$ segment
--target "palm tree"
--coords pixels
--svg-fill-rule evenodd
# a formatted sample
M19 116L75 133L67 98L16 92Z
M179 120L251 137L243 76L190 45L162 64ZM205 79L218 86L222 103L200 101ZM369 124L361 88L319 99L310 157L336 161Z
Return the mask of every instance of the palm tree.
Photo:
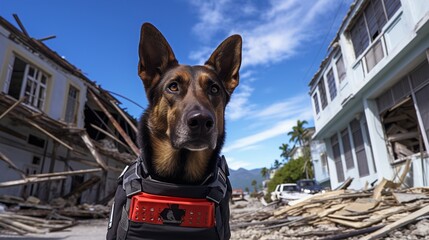
M291 147L290 149L289 144L285 144L283 143L279 148L282 152L280 156L283 157L284 160L288 160L290 156L291 151Z
M256 180L252 180L251 185L254 187L254 191L256 194L257 190L257 186L256 188L257 182Z
M290 142L298 143L300 145L298 146L303 146L304 144L305 139L304 136L306 129L304 126L304 125L309 123L305 120L301 121L302 120L297 120L297 125L292 127L292 131L291 131L287 133L290 137Z
M269 170L265 167L264 166L261 170L261 174L263 178L267 179L267 178L269 175Z
M274 162L274 169L278 169L279 168L281 164L279 160L276 159Z

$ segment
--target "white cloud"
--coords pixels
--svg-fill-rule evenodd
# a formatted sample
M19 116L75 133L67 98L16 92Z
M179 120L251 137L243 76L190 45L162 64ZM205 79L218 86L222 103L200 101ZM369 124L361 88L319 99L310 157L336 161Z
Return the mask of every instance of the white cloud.
M236 120L248 115L252 110L254 106L254 105L250 104L249 101L251 94L254 90L253 88L248 85L243 84L236 90L239 92L234 92L230 101L226 109L226 117L230 120Z
M298 95L300 96L293 97L283 102L274 103L268 106L258 106L258 109L255 108L250 118L253 122L257 122L264 127L262 130L236 140L224 147L224 152L226 153L235 150L241 150L252 149L256 144L277 136L284 134L292 129L295 124L297 119L308 120L312 118L312 109L304 99L304 95Z
M285 1L277 0L272 0L265 4L260 3L257 7L248 1L214 0L208 0L204 1L191 1L198 14L199 22L194 25L194 33L207 45L215 44L212 40L215 33L227 34L238 33L243 36L243 67L262 64L268 64L281 61L295 54L298 50L305 42L314 40L317 36L318 23L316 20L318 16L334 10L338 4L335 0L304 1L294 0Z
M232 169L236 170L240 168L244 168L250 166L250 163L245 161L239 160L234 159L236 158L228 157L227 159L227 163L229 168Z

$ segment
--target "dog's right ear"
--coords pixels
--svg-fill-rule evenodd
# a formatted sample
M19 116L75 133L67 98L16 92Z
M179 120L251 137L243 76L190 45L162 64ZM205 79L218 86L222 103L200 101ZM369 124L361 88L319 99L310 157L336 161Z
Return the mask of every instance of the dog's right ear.
M161 33L156 27L149 23L144 23L141 28L141 33L139 47L139 58L138 73L144 84L146 90L152 87L153 85L160 77L165 71L171 67L178 65L178 61L177 61L173 52L170 46L167 41Z

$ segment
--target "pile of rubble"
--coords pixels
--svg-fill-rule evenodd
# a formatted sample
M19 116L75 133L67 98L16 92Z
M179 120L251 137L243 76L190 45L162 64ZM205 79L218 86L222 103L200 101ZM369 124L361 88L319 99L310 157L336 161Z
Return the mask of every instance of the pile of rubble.
M285 206L277 206L273 204L265 207L257 201L251 201L247 204L239 203L232 205L231 227L232 231L232 239L360 239L378 239L382 237L389 239L426 239L429 235L429 187L410 188L401 190L392 182L383 179L373 190L352 191L342 189L314 195L292 202Z
M88 205L90 204L75 205L73 200L58 198L51 201L50 204L42 204L39 199L31 196L26 199L25 200L19 197L2 195L0 198L0 233L7 234L17 234L21 235L33 233L41 234L49 232L61 231L62 230L76 225L78 219L108 218L110 210L109 206L99 205Z

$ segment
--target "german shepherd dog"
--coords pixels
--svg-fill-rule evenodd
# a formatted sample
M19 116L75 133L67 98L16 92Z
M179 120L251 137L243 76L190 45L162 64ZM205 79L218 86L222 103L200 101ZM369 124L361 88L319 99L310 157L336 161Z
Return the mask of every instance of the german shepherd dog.
M148 107L140 119L139 128L139 145L142 150L143 157L147 162L152 177L159 180L173 183L188 184L200 184L212 172L224 142L225 136L225 109L234 90L239 85L239 71L241 63L242 40L239 35L233 35L222 42L203 65L192 66L179 64L170 46L162 34L152 24L146 23L142 25L139 49L139 58L138 73L143 82L148 101Z

